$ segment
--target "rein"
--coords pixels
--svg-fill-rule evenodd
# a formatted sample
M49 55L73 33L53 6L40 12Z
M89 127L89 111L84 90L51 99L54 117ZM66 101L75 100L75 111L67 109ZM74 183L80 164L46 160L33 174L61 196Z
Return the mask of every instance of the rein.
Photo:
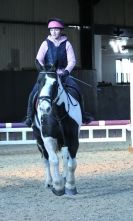
M85 82L81 80L79 80L79 79L72 76L70 76L71 78L85 85L89 87L94 87L92 85Z
M42 96L38 97L38 100L44 101L44 100L51 104L51 97L49 96Z
M54 103L58 102L58 101L64 90L64 88L63 88L59 95L54 99L53 99L52 103Z
M69 102L68 102L68 110L65 115L59 119L59 118L58 119L56 118L56 120L59 122L60 125L61 125L61 122L67 116L68 113L70 108ZM59 101L58 101L64 90L65 91L64 88L62 87L62 89L60 93L52 102L52 104L54 104ZM67 96L67 101L68 101L68 96ZM67 94L67 95L69 95Z

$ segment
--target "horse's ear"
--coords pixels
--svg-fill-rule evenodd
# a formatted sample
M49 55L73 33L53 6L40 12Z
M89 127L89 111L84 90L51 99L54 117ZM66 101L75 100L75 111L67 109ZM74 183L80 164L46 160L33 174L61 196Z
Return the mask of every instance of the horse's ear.
M54 64L53 66L50 67L49 71L54 72L56 72L56 68Z

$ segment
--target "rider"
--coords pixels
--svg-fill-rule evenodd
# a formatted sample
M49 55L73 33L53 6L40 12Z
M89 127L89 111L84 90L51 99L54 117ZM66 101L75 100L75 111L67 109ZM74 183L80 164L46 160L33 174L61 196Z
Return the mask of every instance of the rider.
M62 80L66 82L66 80L68 84L73 81L73 83L77 88L77 84L69 76L74 67L76 63L75 55L71 44L68 40L66 36L66 35L63 34L64 24L61 19L55 18L53 18L48 21L48 28L50 32L50 34L42 43L40 47L35 60L35 64L38 71L39 73L43 70L47 71L52 69L50 68L55 67L56 67L56 71L58 75L60 75ZM27 116L25 122L25 124L29 127L31 127L34 114L34 110L32 102L33 102L33 98L37 91L38 91L38 87L39 81L37 81L29 97L27 112ZM37 77L40 78L40 77L41 76Z

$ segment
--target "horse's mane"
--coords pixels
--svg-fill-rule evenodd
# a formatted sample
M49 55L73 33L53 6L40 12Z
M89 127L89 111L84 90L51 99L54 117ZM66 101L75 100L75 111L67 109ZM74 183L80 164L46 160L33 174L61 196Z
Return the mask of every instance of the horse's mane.
M45 75L42 75L41 79L38 81L39 85L38 91L40 95L40 93L41 92L43 85L44 87L45 81Z

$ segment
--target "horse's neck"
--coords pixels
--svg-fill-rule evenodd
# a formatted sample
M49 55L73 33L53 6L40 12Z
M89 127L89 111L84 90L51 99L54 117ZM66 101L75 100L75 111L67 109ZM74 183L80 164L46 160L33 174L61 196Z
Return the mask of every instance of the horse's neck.
M68 111L70 109L70 105L75 104L73 105L77 105L77 101L73 98L69 92L66 92L61 83L58 85L60 85L59 88L60 88L58 94L59 98L57 104L59 106L63 103L64 103L66 111Z
M67 94L60 81L59 83L58 96L58 100L57 105L61 105L64 101L64 104L67 100Z

